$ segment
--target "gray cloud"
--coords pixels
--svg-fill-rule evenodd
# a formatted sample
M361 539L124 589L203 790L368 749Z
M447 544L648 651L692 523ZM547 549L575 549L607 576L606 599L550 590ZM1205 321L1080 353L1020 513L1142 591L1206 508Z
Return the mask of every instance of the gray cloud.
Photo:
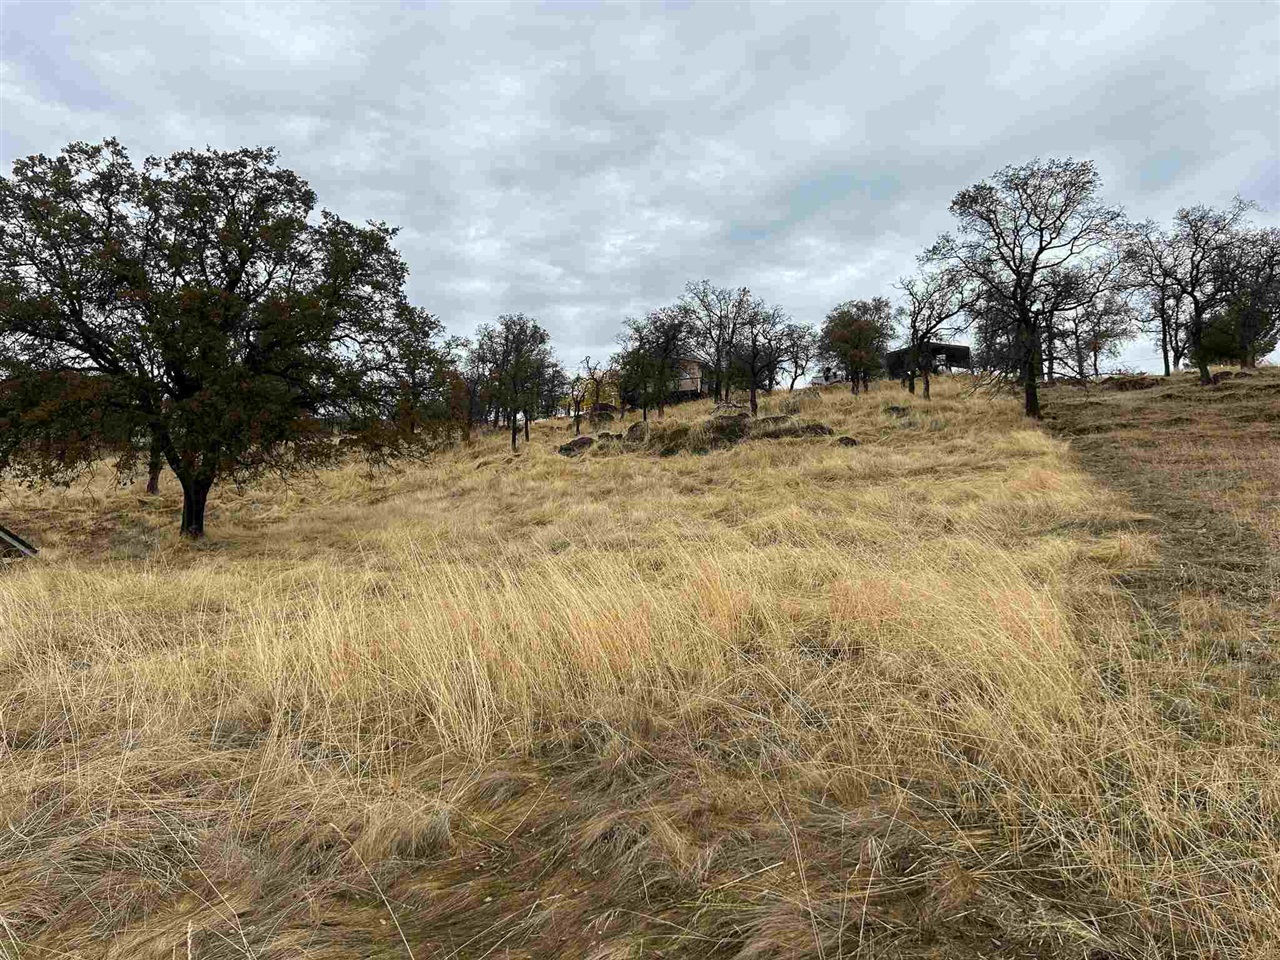
M0 164L74 140L119 136L137 157L198 145L275 144L285 163L312 181L324 205L351 219L381 218L399 225L414 298L463 334L500 312L523 310L544 320L566 360L608 352L621 318L674 299L689 278L747 285L802 319L817 320L837 300L883 293L948 222L947 204L957 190L1005 164L1036 156L1069 155L1097 160L1110 198L1138 216L1165 218L1185 202L1225 203L1237 192L1275 211L1280 203L1280 8L1270 3L728 5L721 3L628 6L360 4L57 4L34 1L0 7ZM1151 363L1152 351L1142 346L1131 357Z

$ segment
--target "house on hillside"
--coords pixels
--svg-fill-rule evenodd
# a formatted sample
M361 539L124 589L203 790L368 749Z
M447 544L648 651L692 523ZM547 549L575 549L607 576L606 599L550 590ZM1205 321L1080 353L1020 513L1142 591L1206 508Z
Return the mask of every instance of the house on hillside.
M703 365L693 358L682 358L677 361L677 374L672 379L670 389L670 400L675 401L697 399L705 395L710 387L710 381L704 374Z
M972 369L971 348L966 345L927 341L922 346L920 353L920 367L923 368L927 363L930 374L949 373L957 369ZM886 352L884 359L884 366L889 378L900 379L906 377L910 371L911 353L909 347Z

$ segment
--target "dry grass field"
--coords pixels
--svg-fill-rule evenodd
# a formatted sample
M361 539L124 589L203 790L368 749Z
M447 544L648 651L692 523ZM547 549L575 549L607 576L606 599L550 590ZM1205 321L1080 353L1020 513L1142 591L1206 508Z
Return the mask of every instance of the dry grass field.
M355 467L294 484L216 490L205 544L176 540L177 484L153 500L102 477L64 494L7 492L0 517L44 547L40 559L0 569L0 947L11 958L631 958L1271 957L1280 952L1280 736L1276 569L1280 378L1271 371L1201 390L1182 379L1137 393L1047 389L1047 428L1024 421L1014 400L970 396L959 379L937 383L931 404L884 383L865 396L808 395L797 411L861 442L848 448L827 437L753 439L705 455L596 448L573 460L557 455L565 422L536 424L532 443L514 457L495 434L411 470L370 478ZM660 431L709 415L707 403L673 408Z

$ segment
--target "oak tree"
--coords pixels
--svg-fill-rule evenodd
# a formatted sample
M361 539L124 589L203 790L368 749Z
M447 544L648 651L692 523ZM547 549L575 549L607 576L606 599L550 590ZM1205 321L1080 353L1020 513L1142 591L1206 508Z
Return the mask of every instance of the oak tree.
M414 443L385 428L386 389L409 311L403 292L407 268L392 243L396 231L382 222L356 226L325 210L315 215L316 195L301 176L278 166L274 149L188 150L134 165L118 140L70 144L54 158L38 155L16 160L10 177L0 177L0 356L6 357L10 388L0 393L0 473L27 470L28 477L69 481L126 437L145 437L175 474L183 490L182 534L203 536L208 495L219 479L240 481L268 470L286 474L343 456L335 429L374 456L392 456ZM127 470L136 459L125 452L117 466Z
M963 272L974 285L986 318L1002 317L1009 323L1017 377L1023 388L1026 416L1040 418L1038 381L1043 371L1042 334L1053 323L1063 289L1062 272L1109 251L1126 229L1122 210L1104 205L1098 197L1100 178L1091 162L1067 158L1011 165L957 194L949 208L958 221L956 235L944 234L926 254L927 261Z

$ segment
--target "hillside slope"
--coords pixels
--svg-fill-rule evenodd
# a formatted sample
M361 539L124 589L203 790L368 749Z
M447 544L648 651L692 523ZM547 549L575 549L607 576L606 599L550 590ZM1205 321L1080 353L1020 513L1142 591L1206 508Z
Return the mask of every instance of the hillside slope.
M1230 657L1212 588L1175 603L1149 583L1167 564L1168 537L1080 440L1109 415L1066 393L1048 400L1059 438L1026 422L1012 401L971 396L953 379L927 404L887 384L860 398L836 392L776 401L861 442L848 448L825 436L750 440L704 455L598 449L562 458L565 423L536 424L531 445L513 457L497 434L396 475L369 478L353 467L298 485L219 491L209 516L210 543L195 549L171 537L176 489L155 500L101 482L63 495L10 494L4 522L40 541L42 558L0 571L0 945L15 956L140 957L1021 957L1268 956L1280 927L1278 743L1265 671L1207 670ZM1263 658L1257 606L1227 624ZM1245 506L1235 521L1264 544L1266 509ZM705 419L706 403L673 409L672 419Z

